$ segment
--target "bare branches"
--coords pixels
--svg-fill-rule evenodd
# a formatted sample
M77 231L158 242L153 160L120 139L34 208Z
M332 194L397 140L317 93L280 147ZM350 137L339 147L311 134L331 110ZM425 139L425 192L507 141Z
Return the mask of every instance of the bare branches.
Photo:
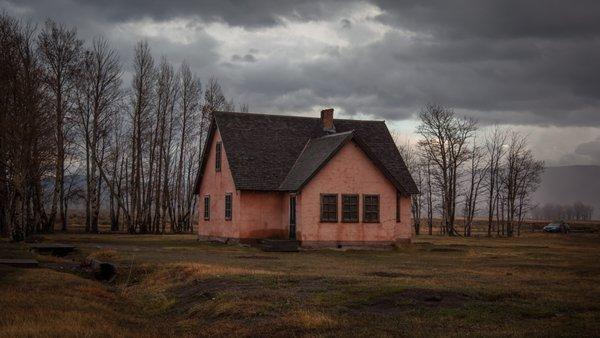
M101 189L102 187L100 174L105 156L106 144L109 140L110 132L115 117L118 113L123 93L121 89L121 68L116 52L110 48L107 40L99 37L94 39L91 48L85 52L82 61L81 71L77 83L77 112L80 132L85 145L86 175L86 231L98 232L98 219L100 208Z
M66 132L65 121L72 108L76 79L80 70L81 50L83 42L77 38L75 29L68 29L49 20L38 36L38 51L43 71L43 79L50 97L49 102L54 112L54 137L56 144L55 175L51 209L46 227L52 231L58 206L63 231L67 226L67 219L65 209L64 177L65 173L65 154L66 150L65 137Z
M429 104L420 112L419 117L421 121L417 131L423 138L418 142L427 161L433 163L437 169L435 172L442 191L442 205L443 219L446 233L453 235L457 234L454 225L456 213L456 205L459 170L464 163L470 158L467 142L473 136L477 129L476 121L470 119L457 117L453 111L442 106L433 104Z
M123 222L129 232L165 232L168 224L173 232L192 231L195 208L194 181L213 112L217 110L234 110L234 100L226 98L217 80L210 79L203 97L200 80L184 61L178 72L164 56L157 67L147 42L141 41L135 46L133 58L133 73L130 90L124 90L121 80L121 61L106 39L95 37L88 46L77 38L76 31L51 21L47 22L37 35L32 26L23 24L3 14L0 18L0 122L3 127L0 131L0 233L5 235L12 230L15 239L20 239L34 231L51 230L58 210L65 230L69 201L81 196L85 201L86 215L85 226L87 231L97 232L102 200L108 196L111 230L120 230ZM43 180L52 179L50 199L45 201ZM50 204L50 213L48 218L43 207ZM248 105L242 105L240 109L247 111ZM86 182L83 190L79 182Z

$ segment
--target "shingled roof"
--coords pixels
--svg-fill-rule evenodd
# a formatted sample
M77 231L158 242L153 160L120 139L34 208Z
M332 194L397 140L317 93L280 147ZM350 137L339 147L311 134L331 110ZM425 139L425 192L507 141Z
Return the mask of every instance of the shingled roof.
M353 135L352 131L337 133L316 138L310 139L296 161L286 177L279 187L279 190L288 191L297 191L315 175L327 162L331 158L337 153L337 151L351 139Z
M367 155L382 171L395 186L404 194L416 194L418 190L384 122L338 119L334 119L336 134L329 134L323 130L320 118L228 112L214 112L207 143L218 127L236 188L241 190L278 191L295 191L316 173L349 138L356 142ZM206 153L203 153L197 181L197 192L206 161Z

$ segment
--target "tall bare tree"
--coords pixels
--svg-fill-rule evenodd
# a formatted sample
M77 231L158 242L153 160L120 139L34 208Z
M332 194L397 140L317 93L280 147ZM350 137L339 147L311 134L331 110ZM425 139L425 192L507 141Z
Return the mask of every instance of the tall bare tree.
M509 237L514 235L514 230L516 224L519 230L526 205L527 199L537 188L544 167L543 162L536 160L527 146L527 138L519 133L514 132L509 135L505 166L502 177L502 184L505 195L506 225L506 233Z
M33 232L48 230L47 216L44 208L42 180L51 170L55 152L54 144L46 140L51 137L54 126L47 106L47 100L43 86L43 72L35 48L34 27L28 24L25 25L5 15L0 15L0 126L0 201L0 225L4 234L10 233L13 240L20 241Z
M400 143L396 135L393 135L398 147L400 153L420 192L419 194L411 195L411 210L413 221L413 225L416 235L420 235L422 203L423 201L424 179L424 168L423 157L418 153L418 149L409 142Z
M498 207L500 191L500 186L499 182L501 170L501 166L506 150L507 132L503 129L495 125L486 136L485 147L487 155L486 158L487 177L488 203L488 236L491 236L494 222L494 210L499 208Z
M471 236L473 221L477 211L478 199L481 189L481 184L485 178L485 174L487 170L483 163L483 149L477 144L475 136L474 138L470 156L468 172L468 185L466 191L465 201L464 218L465 222L464 233L465 236Z
M90 50L86 51L82 65L82 70L77 83L77 111L79 118L80 128L85 146L86 169L86 231L98 232L98 222L102 183L102 179L99 172L103 164L109 140L110 130L115 115L118 111L122 97L121 82L121 67L116 51L110 48L108 41L101 37L94 39Z
M201 84L198 78L193 75L187 63L183 63L180 68L181 88L180 113L180 131L178 149L177 171L175 189L173 196L175 215L172 225L177 232L190 230L190 223L192 202L193 194L190 194L193 182L186 178L186 163L194 163L198 162L194 154L197 154L195 140L200 134L196 127L200 121L200 114Z
M75 81L79 68L81 47L83 42L77 38L75 29L70 29L49 20L38 36L38 48L41 62L44 72L44 82L50 94L49 102L53 110L55 131L54 136L56 153L54 186L47 228L53 230L58 207L62 231L67 229L67 218L64 208L65 195L64 190L65 160L65 119L71 108L75 86Z
M423 137L419 144L427 159L436 166L436 171L442 192L442 215L445 232L450 235L457 235L458 233L455 228L455 222L459 173L462 166L469 158L468 140L473 136L477 129L477 123L471 119L457 117L453 110L434 104L429 104L418 114L421 122L416 131Z
M154 105L154 91L156 72L154 64L154 60L151 54L150 49L146 41L139 41L135 48L134 57L134 74L132 82L131 115L132 132L131 133L131 173L131 177L129 186L131 198L131 224L128 224L128 232L134 232L139 231L143 233L148 231L147 224L144 220L142 204L145 199L144 188L143 184L144 178L144 172L143 161L146 139L150 133L150 113Z

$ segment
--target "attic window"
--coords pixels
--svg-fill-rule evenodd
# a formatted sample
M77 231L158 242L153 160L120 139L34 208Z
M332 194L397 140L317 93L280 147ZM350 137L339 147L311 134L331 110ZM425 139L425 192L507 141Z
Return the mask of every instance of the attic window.
M337 194L321 194L321 222L337 222Z
M216 143L215 156L215 170L218 172L222 171L221 170L221 157L222 149L221 151L222 145L221 141Z
M363 195L363 211L364 209L363 218L363 222L368 223L379 223L379 195Z

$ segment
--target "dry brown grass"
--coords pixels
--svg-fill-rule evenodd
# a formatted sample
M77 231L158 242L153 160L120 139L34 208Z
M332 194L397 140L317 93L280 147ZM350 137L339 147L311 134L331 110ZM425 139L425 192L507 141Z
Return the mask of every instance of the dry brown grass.
M200 243L191 235L154 236L57 234L45 237L51 241L72 242L78 246L79 252L61 259L65 262L77 261L89 255L118 263L121 274L112 284L101 284L76 275L44 269L26 270L0 269L0 307L10 315L0 317L0 334L7 336L81 335L88 336L216 335L265 336L395 336L399 335L422 336L596 336L600 334L600 237L596 234L529 234L520 238L447 238L435 236L419 236L413 245L393 251L311 251L296 253L264 253L252 248ZM18 245L0 243L0 256L22 256L31 255Z

